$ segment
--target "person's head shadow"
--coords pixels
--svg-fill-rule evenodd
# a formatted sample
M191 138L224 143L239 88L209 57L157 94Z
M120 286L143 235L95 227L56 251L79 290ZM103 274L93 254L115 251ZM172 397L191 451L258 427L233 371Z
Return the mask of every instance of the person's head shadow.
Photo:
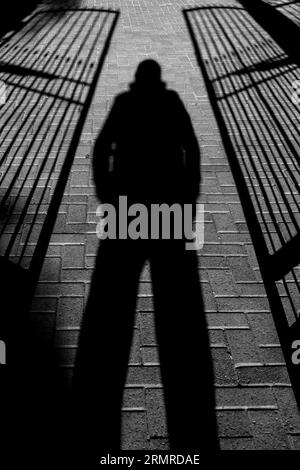
M73 382L80 425L84 430L93 429L85 437L91 452L98 450L116 450L120 444L122 395L126 380L146 384L150 366L137 354L135 366L127 371L137 304L140 318L140 338L144 337L144 323L149 314L154 315L166 409L170 445L173 450L209 450L217 448L212 365L199 278L196 251L185 250L185 235L180 239L170 239L156 239L137 237L131 238L129 227L126 236L107 237L101 241L81 330ZM95 183L98 196L102 203L109 203L115 208L118 220L124 216L119 203L121 197L126 197L127 205L139 203L151 210L153 204L177 204L182 209L185 204L195 204L199 193L200 177L200 152L190 117L177 93L167 88L161 77L161 68L156 61L148 59L139 64L129 90L117 96L95 145L93 161ZM146 305L139 310L137 299L140 276L147 259L150 265L153 297L153 306ZM148 428L151 436L155 435L154 424L149 417ZM142 338L140 345L140 355L147 345ZM199 375L203 375L203 382L199 382ZM98 427L97 435L92 422ZM116 232L121 228L116 223Z
M139 92L148 93L155 92L158 88L165 87L165 82L162 81L162 71L160 65L155 60L151 59L146 59L139 64L136 70L135 75L135 79L133 83L132 81L131 88L134 89L141 91Z

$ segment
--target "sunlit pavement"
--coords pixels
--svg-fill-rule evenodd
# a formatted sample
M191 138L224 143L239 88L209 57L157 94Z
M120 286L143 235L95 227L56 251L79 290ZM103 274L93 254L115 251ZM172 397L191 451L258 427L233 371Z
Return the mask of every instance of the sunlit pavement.
M71 378L81 318L89 290L89 286L99 242L95 234L97 221L96 210L98 203L92 181L91 159L93 144L109 110L114 96L129 86L139 62L147 57L155 58L162 66L164 82L179 93L189 112L200 144L202 181L200 202L205 204L205 244L199 255L199 263L201 282L214 362L218 422L221 447L225 449L300 449L300 420L265 289L233 175L221 138L201 71L198 66L192 42L181 9L197 6L218 6L240 5L231 1L138 0L102 1L82 2L81 7L107 8L120 11L120 17L102 70L71 169L32 306L33 316L47 336L54 335L60 358L67 380ZM134 336L123 405L123 449L168 449L168 438L153 321L153 308L150 277L146 266L141 280ZM218 41L226 55L226 44L217 33L212 41ZM63 44L66 51L72 43L72 33ZM76 120L63 144L69 144ZM201 381L201 357L195 373ZM206 56L207 69L211 72L213 65L208 62L213 58ZM71 118L67 116L61 126L62 133ZM58 29L64 20L63 15L53 27ZM49 186L50 196L54 185L54 180Z

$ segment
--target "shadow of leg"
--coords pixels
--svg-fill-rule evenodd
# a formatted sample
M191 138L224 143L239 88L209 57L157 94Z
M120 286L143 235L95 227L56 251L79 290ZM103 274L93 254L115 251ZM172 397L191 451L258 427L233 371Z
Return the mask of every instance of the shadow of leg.
M156 323L161 365L161 370L164 389L170 444L172 450L195 450L210 451L218 448L216 425L212 362L210 354L207 329L198 274L196 251L185 251L184 241L175 241L166 243L160 250L153 250L151 257L151 268L156 315Z
M75 413L78 409L78 420L76 427L80 434L79 444L89 456L96 456L105 450L118 450L120 446L120 432L121 424L120 419L123 390L125 384L128 361L132 336L139 275L143 263L139 252L130 241L107 240L102 242L99 251L86 310L84 315L75 367L74 379Z

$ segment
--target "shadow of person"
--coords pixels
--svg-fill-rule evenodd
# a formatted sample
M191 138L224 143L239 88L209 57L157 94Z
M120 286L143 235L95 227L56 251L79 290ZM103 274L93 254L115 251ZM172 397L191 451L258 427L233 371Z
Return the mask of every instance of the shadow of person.
M177 239L171 226L169 239L165 238L162 226L156 239L141 237L114 239L108 236L101 240L87 304L83 319L74 371L73 388L81 431L80 441L92 454L120 449L121 407L133 332L139 279L145 262L149 262L153 288L156 333L159 350L161 375L164 393L170 446L172 450L207 450L218 449L214 405L213 371L200 286L196 250L186 250L185 238ZM119 221L124 215L118 205L120 196L126 197L128 207L135 203L143 204L151 215L152 204L188 204L195 206L200 184L200 152L189 116L176 92L167 89L161 78L160 66L154 60L146 60L138 66L134 82L128 91L116 97L110 113L96 142L94 153L94 177L99 200L115 208L117 232L121 230ZM138 375L147 372L147 366L142 366L130 382L143 386L147 381L146 376ZM128 222L134 221L134 217L129 213ZM154 223L149 216L149 227Z

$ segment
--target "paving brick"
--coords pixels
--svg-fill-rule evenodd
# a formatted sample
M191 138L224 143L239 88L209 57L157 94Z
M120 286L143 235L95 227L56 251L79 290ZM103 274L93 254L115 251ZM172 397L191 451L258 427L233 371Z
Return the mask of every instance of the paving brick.
M285 361L281 346L268 346L264 345L266 346L260 346L260 356L262 357L262 361L267 364L274 363L285 363Z
M71 296L77 296L84 295L84 284L81 282L64 282L56 283L40 282L36 290L36 297L40 297L44 296L49 297L66 296L70 295Z
M141 348L139 331L135 328L134 331L131 348L129 362L129 364L140 364L142 363L141 354Z
M271 388L247 386L248 387L244 387L239 386L237 387L218 387L216 390L216 405L219 407L225 407L256 408L265 407L266 409L269 407L277 408L277 403L275 397Z
M142 345L151 345L156 344L155 328L154 323L154 317L153 313L149 313L141 312L139 315L140 322L141 328L141 339Z
M61 280L64 282L76 282L80 283L85 282L89 282L91 281L92 273L92 269L79 269L81 268L67 269L66 268L61 271Z
M221 385L233 385L237 384L237 376L235 372L232 359L227 350L227 348L221 348L212 348L213 365L214 365L215 380L216 384Z
M255 364L251 365L247 365L239 366L236 368L239 379L239 383L247 385L248 384L265 384L272 385L285 384L289 384L290 382L287 371L285 365L260 365Z
M201 255L206 254L223 255L244 255L244 257L247 253L245 247L240 243L205 243L201 251Z
M77 187L81 188L84 186L88 186L89 177L88 172L84 172L80 171L81 172L75 171L73 171L72 174L72 183L71 183L73 187ZM83 193L86 194L86 193L87 192Z
M232 275L230 270L217 270L209 269L209 277L212 287L214 294L219 295L236 295L237 291L236 287L233 281Z
M161 384L161 379L160 370L158 366L133 366L129 365L127 375L127 385L149 385L153 384L156 385Z
M60 297L59 301L57 313L57 326L61 327L64 326L79 326L81 319L83 311L83 301L82 297Z
M229 163L218 129L204 82L198 67L192 44L182 14L182 8L191 6L189 0L175 0L171 2L159 0L129 2L125 0L86 0L83 6L117 8L121 10L120 21L115 32L82 134L47 253L31 313L45 338L61 347L61 360L66 362L64 370L65 381L70 384L75 349L68 347L77 345L81 317L87 297L99 243L95 233L97 220L95 214L98 203L92 179L92 155L95 139L118 92L123 91L132 80L137 64L146 57L156 57L163 67L163 77L168 84L179 92L191 116L201 148L202 187L200 201L205 203L205 245L198 253L202 292L204 299L212 349L218 408L218 416L221 448L240 450L252 449L299 448L299 416L291 389L283 385L289 383L274 324L245 217ZM127 383L133 385L124 390L122 444L123 449L146 449L161 450L169 448L163 402L153 317L153 304L148 263L142 273L134 340L131 352ZM67 130L61 152L56 141L46 168L59 156L51 184L47 185L45 198L39 208L39 216L33 228L23 265L29 266L34 249L63 160L63 156L70 143L73 128L68 117L61 124L61 135ZM43 175L13 252L14 257L29 232L46 179ZM32 155L41 143L39 164L44 161L48 144L62 115L60 109L53 117L53 125L46 136L46 126L32 147ZM25 135L30 142L30 134L39 124L33 117L13 143L11 131L1 148L0 153L12 142L15 150ZM38 167L32 170L19 202L24 206ZM265 199L259 194L259 201L274 238L274 232ZM249 148L253 154L253 163L258 161L261 151L249 142ZM285 292L280 285L283 305L289 316L290 309ZM236 5L235 0L219 0L218 6ZM8 234L14 230L18 210L8 226ZM292 212L297 215L298 209L288 193ZM237 122L241 129L248 129L246 118ZM21 153L16 155L14 170L21 164ZM247 154L240 142L239 153L246 160ZM203 0L203 6L213 7L213 0ZM295 287L290 284L291 290L298 309ZM282 225L282 217L276 207L275 216ZM275 45L263 46L265 55ZM1 240L6 247L9 240L6 234ZM249 15L244 12L250 26L254 24ZM246 181L249 186L252 180L246 174ZM247 52L249 64L254 57ZM267 183L266 175L262 174L262 182ZM235 28L234 33L238 43L238 32ZM280 121L285 127L287 117ZM276 147L270 146L273 156ZM228 14L225 8L221 15Z
M274 321L271 315L267 313L248 313L247 316L250 326L256 338L256 340L260 345L267 344L279 344L278 335L274 323Z
M48 247L47 252L47 257L54 257L59 258L57 257L61 256L61 249L62 247L58 245L51 245L51 243Z
M228 312L208 313L207 316L208 326L214 327L231 328L244 328L248 329L249 327L245 313L239 312L234 312L226 311Z
M240 232L242 231L235 232L231 232L227 231L229 232L220 232L219 234L220 242L223 243L237 243L239 242L244 244L252 242L251 241L251 237L249 233L250 232Z
M300 413L294 400L293 392L291 387L282 387L274 389L274 394L276 398L281 416L285 424L288 431L291 432L295 432L300 433Z
M226 347L227 342L226 344L225 334L223 330L219 329L211 329L210 327L209 332L210 345L216 345L221 346L219 345Z
M220 437L251 437L253 431L251 422L246 411L240 410L223 410L223 411L217 411L218 433Z
M57 300L56 298L42 297L35 297L32 303L31 310L31 312L56 312L56 308Z
M204 255L206 256L201 256L200 260L200 264L201 268L209 269L210 268L227 268L228 266L228 262L226 257L224 256L212 256Z
M217 306L212 290L211 286L208 284L203 284L202 287L202 292L204 304L205 311L208 312L215 311Z
M127 408L125 409L132 408L145 408L145 391L143 387L139 388L131 388L127 387L124 389L123 400L123 408Z
M286 433L278 411L269 411L251 410L249 412L249 416L253 424L253 431L255 444L255 448L259 450L286 450L291 448L291 443Z
M59 362L61 365L65 366L74 365L76 354L76 350L77 349L72 346L68 345L64 346L60 346L56 348L56 358Z
M251 280L255 281L256 279L252 269L251 268L248 259L246 258L229 257L229 265L232 271L233 276L236 281L247 281Z
M230 213L226 213L228 214L214 214L213 219L214 217L215 224L218 232L225 232L227 231L232 232L237 232L238 228L233 221Z
M166 451L169 450L169 440L166 438L159 438L153 437L155 438L150 438L150 449L153 450L162 450Z
M151 279L150 272L149 263L146 263L144 266L143 270L142 271L140 279L142 282L145 281L150 281Z
M67 216L66 218L66 214L58 214L56 219L55 224L53 231L55 233L61 233L65 231Z
M40 278L41 281L48 281L58 282L60 279L60 273L61 259L59 258L46 258L45 262L44 262Z
M146 389L146 398L148 413L149 432L151 437L167 437L166 419L164 398L162 390L152 389Z
M123 449L126 450L148 449L149 447L148 441L146 413L142 411L132 411L128 412L123 410L122 415L122 431L121 431L123 438L122 442L123 444Z
M87 209L86 205L78 204L73 204L69 206L68 213L68 217L67 222L76 223L86 223Z
M261 283L254 281L255 282L252 281L248 282L239 282L235 283L235 287L238 294L243 295L251 296L252 295L257 295L261 296L265 294L265 289L263 283Z
M219 182L221 186L231 185L235 185L233 177L230 171L226 172L217 172L217 177Z
M235 311L243 310L246 312L269 311L269 306L268 299L264 296L251 296L227 297L217 297L218 311L226 311L230 310Z
M149 282L140 282L139 286L139 290L138 295L153 295L152 288L152 284Z
M79 332L79 328L77 329L70 329L70 327L66 328L68 329L56 329L55 338L55 345L76 345L78 344Z
M144 346L142 349L142 360L144 365L148 365L155 364L155 365L159 364L159 355L158 348L153 346Z
M259 351L255 343L253 334L251 330L226 330L226 336L228 340L230 352L231 352L235 364L243 363L256 362L260 362L260 358Z
M220 441L220 446L221 450L232 450L232 451L236 450L240 451L244 450L246 451L251 450L255 450L255 443L253 438L249 437L237 437L233 438L221 438Z
M63 248L63 263L62 268L83 268L85 263L84 264L85 246L83 245L65 245Z
M137 306L137 310L141 312L149 312L154 311L153 298L152 296L145 296L143 297L138 297Z
M219 241L219 237L217 231L217 229L214 223L212 222L206 222L204 228L204 243L211 242L215 242Z

